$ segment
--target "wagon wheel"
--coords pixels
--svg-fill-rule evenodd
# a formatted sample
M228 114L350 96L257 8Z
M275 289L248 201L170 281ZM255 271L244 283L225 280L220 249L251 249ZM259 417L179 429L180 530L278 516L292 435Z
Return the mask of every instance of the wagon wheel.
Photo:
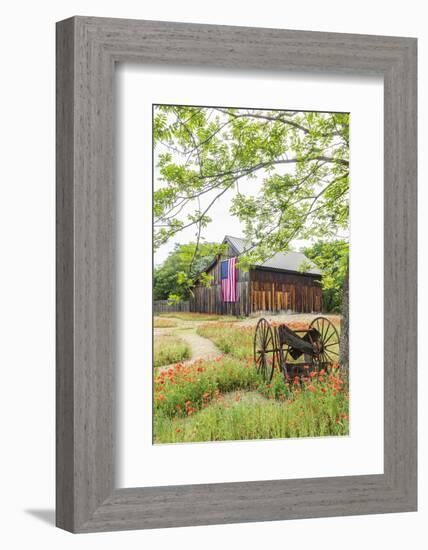
M318 360L321 367L327 367L339 361L339 334L333 323L325 317L317 317L310 324L309 329L315 329L319 335L313 342L318 349L318 353L314 360Z
M272 378L274 369L278 361L277 354L278 352L276 344L276 333L269 322L266 319L262 318L258 321L255 332L253 348L254 350L254 360L257 372L261 374L265 382L270 382Z

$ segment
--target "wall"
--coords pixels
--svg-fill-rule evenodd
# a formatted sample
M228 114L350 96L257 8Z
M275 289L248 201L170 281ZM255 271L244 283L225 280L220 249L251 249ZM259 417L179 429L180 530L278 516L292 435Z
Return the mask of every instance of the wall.
M35 2L17 0L3 4L0 39L2 43L2 69L0 133L2 144L0 219L1 259L0 333L1 397L1 449L2 475L0 540L3 548L84 549L145 548L149 549L234 548L256 549L274 547L309 549L413 548L426 547L427 503L427 468L420 468L420 509L419 513L176 529L157 531L71 536L52 527L54 492L54 157L54 22L74 14L154 19L346 32L418 36L420 56L420 137L419 174L421 185L421 212L427 212L427 173L428 117L427 54L428 32L424 3L418 0L403 2L362 0L346 3L342 1L258 2L220 0L213 2L160 0L149 2L98 0L41 1ZM427 462L427 402L420 400L420 440L420 465ZM420 285L422 335L427 332L426 285ZM426 239L420 238L422 250L420 265L422 282L427 279ZM420 373L420 392L428 382L427 369L423 363ZM420 234L427 234L425 215L421 222Z
M297 312L312 313L320 312L322 308L322 294L321 277L316 277L306 276L302 274L284 273L259 269L251 270L251 311L280 311L289 310Z

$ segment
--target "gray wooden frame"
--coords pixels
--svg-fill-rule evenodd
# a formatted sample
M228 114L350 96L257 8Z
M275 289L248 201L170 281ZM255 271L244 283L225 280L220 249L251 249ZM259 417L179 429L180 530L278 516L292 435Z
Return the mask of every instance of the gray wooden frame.
M416 336L416 38L340 34L129 20L76 17L57 23L57 457L57 526L73 532L82 532L276 520L344 515L415 511L417 505ZM204 66L257 71L332 71L343 74L376 74L384 77L384 205L385 297L384 474L326 478L118 489L114 485L115 435L114 431L115 297L115 218L113 96L115 62Z

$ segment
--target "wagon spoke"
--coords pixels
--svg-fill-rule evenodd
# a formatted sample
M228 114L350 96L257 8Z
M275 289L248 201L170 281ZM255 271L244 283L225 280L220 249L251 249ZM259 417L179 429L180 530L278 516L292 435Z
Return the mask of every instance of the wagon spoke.
M331 339L335 334L334 330L333 332L332 330L329 336L325 341L324 343L324 347L328 347L326 345Z
M264 326L262 322L259 334L259 339L260 347L263 347L264 339Z
M323 354L324 360L324 364L331 363L332 361L328 356L328 354L324 352Z
M337 356L339 356L339 355L336 351L330 350L329 349L328 353L333 354ZM328 345L326 348L325 346L325 349L329 347Z
M333 360L330 356L328 352L324 351L324 356L330 361L328 362L333 362Z
M266 321L264 321L262 325L263 329L263 341L266 337L267 331L268 329Z

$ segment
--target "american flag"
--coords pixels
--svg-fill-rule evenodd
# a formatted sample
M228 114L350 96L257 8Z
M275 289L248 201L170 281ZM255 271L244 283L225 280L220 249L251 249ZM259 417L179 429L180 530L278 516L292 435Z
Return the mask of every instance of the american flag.
M221 262L221 281L222 297L224 302L236 302L236 258L231 258Z

